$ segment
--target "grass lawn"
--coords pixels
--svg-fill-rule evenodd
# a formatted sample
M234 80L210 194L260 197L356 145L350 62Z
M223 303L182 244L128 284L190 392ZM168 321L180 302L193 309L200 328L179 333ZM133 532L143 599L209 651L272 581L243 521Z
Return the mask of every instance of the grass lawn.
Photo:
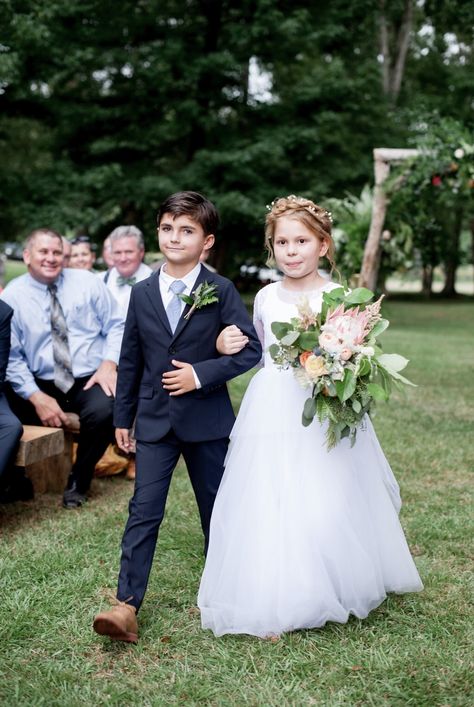
M7 260L5 268L5 285L14 278L19 276L23 274L27 271L27 267L23 261Z
M388 405L381 406L374 422L387 455L401 485L403 500L402 521L426 589L420 594L392 596L364 622L351 618L347 625L331 624L322 629L289 633L274 643L244 636L228 636L218 639L201 629L195 602L203 562L197 512L184 468L175 473L148 593L140 615L140 642L137 646L121 645L98 637L90 630L94 613L108 605L108 597L115 589L121 536L132 488L124 478L95 481L91 501L79 512L62 511L59 496L39 496L34 502L5 506L0 509L0 627L0 704L7 705L242 705L404 705L450 707L473 704L472 495L470 484L474 462L472 436L474 417L474 309L472 301L420 303L390 300L385 309L393 324L385 336L386 349L401 352L412 360L407 375L420 386L395 395ZM236 405L248 380L248 375L231 384Z

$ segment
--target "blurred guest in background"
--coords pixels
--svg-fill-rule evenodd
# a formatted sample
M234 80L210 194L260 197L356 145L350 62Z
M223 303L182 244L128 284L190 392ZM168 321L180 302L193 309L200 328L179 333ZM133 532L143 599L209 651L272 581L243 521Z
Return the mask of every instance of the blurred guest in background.
M61 236L63 247L63 267L68 268L66 267L70 267L71 247L72 249L71 244L69 240L63 236Z
M143 234L136 226L120 226L114 229L109 236L110 240L113 260L113 267L107 272L101 275L107 286L119 304L122 314L125 318L128 308L132 286L136 283L149 277L152 271L150 267L142 262L145 252Z
M103 242L102 251L102 259L108 271L114 266L111 245L110 236L107 236Z
M109 235L113 261L113 267L105 273L101 274L107 286L119 304L122 315L125 320L127 312L132 288L135 283L145 279L152 273L151 267L143 263L145 251L143 234L136 226L118 226ZM126 478L133 480L135 476L135 456L131 454L127 465ZM101 476L113 473L114 465L111 464L108 471L96 472L96 474ZM111 450L106 453L110 456Z
M93 271L93 266L96 259L95 248L88 235L81 235L71 239L71 253L69 263L69 267L73 268L82 269Z

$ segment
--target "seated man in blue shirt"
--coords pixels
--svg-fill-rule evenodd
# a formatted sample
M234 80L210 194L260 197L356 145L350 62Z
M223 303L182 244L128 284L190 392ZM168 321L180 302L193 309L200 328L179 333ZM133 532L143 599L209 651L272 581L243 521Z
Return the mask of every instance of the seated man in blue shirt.
M14 474L13 463L16 450L22 434L22 426L18 419L11 411L4 393L4 384L10 348L10 323L13 313L12 309L5 303L0 300L0 503L10 500L22 499L26 498L31 494L24 495L19 485L14 485Z
M23 423L59 427L68 425L67 412L77 412L81 424L76 459L64 493L63 504L66 508L77 508L84 503L96 464L113 438L112 415L119 355L124 323L116 302L100 279L85 270L64 269L62 239L58 233L50 229L36 229L27 239L24 251L24 259L29 272L11 281L2 294L2 299L15 309L11 324L12 333L7 378L10 388L8 395L12 409Z

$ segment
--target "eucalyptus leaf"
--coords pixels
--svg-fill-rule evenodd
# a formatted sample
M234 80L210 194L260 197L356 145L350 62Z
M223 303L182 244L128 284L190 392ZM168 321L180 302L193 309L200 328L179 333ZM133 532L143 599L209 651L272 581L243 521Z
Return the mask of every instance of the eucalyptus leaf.
M382 354L377 357L378 362L386 369L391 373L398 372L402 370L406 367L409 362L409 360L402 356L398 354Z
M342 402L346 401L346 400L352 396L355 391L357 380L353 373L350 369L346 369L343 384L343 393Z
M300 336L299 332L295 331L289 331L286 335L281 338L281 344L285 346L290 346L296 342Z
M369 360L365 357L360 360L358 370L358 377L362 377L370 373L371 369L371 365Z
M376 400L380 400L385 401L388 397L387 393L382 386L375 383L367 383L367 389L375 401Z
M302 349L307 350L311 350L317 346L318 342L319 334L315 331L304 331L299 336L299 344Z
M345 289L341 286L332 289L328 292L323 292L323 300L327 302L342 301L345 295Z
M274 359L278 356L280 352L280 348L278 344L274 343L270 345L268 350L270 354L270 356Z
M387 329L389 325L389 321L385 319L381 319L381 320L377 322L370 332L370 336L372 337L376 337L380 335L381 333Z
M291 324L287 322L272 322L271 327L272 332L275 336L279 340L289 332L291 328Z
M356 305L368 302L373 298L374 294L371 290L361 287L363 288L356 288L349 293L345 298L345 303L352 305Z
M312 396L306 400L304 404L303 415L303 420L307 419L310 423L312 421L316 413L316 401Z

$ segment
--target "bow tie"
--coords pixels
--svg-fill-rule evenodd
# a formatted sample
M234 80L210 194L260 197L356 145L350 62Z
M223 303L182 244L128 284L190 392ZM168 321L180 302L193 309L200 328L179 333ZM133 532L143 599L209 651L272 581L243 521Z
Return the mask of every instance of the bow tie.
M133 286L136 282L136 278L135 276L129 277L124 277L119 275L117 278L117 285L121 287L122 286L126 285Z

